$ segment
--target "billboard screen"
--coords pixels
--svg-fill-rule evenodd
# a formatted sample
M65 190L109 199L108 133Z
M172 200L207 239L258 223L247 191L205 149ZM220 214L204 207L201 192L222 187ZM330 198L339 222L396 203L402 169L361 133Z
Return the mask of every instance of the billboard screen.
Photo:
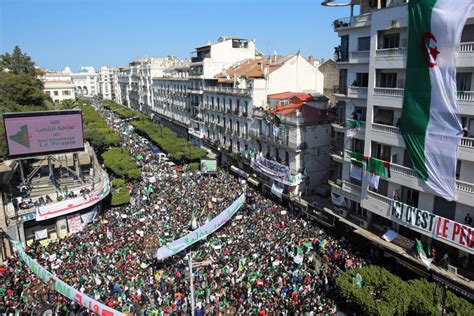
M28 112L16 113L7 113L3 114L5 133L10 158L32 157L42 155L79 151L84 151L84 140L83 133L82 114L80 110L66 110L64 111Z
M201 159L200 164L202 173L209 173L207 174L217 173L217 161L213 159Z

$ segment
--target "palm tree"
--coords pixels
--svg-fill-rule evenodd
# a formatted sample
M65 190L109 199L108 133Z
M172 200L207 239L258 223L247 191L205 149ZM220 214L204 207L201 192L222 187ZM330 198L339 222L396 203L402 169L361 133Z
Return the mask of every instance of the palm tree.
M76 108L78 106L78 102L76 100L68 99L66 100L61 101L63 102L58 103L56 109L63 109L68 110Z

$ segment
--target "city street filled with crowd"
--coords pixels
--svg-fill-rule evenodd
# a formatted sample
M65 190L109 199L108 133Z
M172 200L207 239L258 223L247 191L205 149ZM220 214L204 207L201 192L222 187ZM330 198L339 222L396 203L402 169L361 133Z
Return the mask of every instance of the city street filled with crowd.
M245 182L222 170L215 175L207 175L191 170L185 165L172 166L164 161L160 162L147 144L147 140L132 131L128 123L120 120L111 112L101 109L102 113L122 137L122 147L127 149L132 157L144 157L136 161L143 171L140 181L126 183L133 199L129 205L105 209L86 227L81 231L44 246L36 242L26 248L26 252L45 268L76 289L120 312L153 315L178 315L191 313L189 274L187 255L192 252L193 260L204 264L194 267L194 293L196 304L196 315L269 315L334 315L337 309L334 299L334 280L342 271L367 264L345 238L334 238L320 227L261 194ZM55 307L59 314L78 313L89 314L86 309L62 296L34 275L18 257L14 256L0 266L0 303L4 310L29 313L39 311L47 304ZM246 202L233 218L215 233L185 250L162 261L156 259L156 249L183 236L212 219L245 192Z

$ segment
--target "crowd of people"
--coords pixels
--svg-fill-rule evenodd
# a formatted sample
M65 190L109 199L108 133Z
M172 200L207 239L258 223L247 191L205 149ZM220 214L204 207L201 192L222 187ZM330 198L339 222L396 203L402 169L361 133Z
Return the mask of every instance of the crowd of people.
M126 183L133 199L129 205L107 209L81 231L44 246L36 242L26 248L26 252L48 270L73 287L118 311L140 315L182 315L191 313L190 280L187 255L192 254L193 262L202 262L193 269L196 315L266 315L270 314L293 315L335 315L337 307L333 299L335 278L343 271L366 264L346 240L334 238L322 229L262 195L242 181L221 170L215 175L207 175L185 168L180 172L163 162L159 162L146 144L125 122L114 124L117 119L111 112L101 111L122 136L124 146L133 157L141 156L142 177L140 181ZM88 315L87 309L55 292L52 285L41 282L16 255L0 266L0 312L12 311L30 313L39 311L46 306L51 306L60 314L74 313ZM156 252L158 248L189 233L196 226L203 225L227 207L243 192L246 192L246 203L228 223L207 238L163 261L157 261Z

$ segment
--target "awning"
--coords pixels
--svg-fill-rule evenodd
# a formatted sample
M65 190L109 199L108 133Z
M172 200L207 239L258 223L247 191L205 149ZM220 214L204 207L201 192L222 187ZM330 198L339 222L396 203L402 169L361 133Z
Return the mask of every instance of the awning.
M248 182L256 186L260 185L259 184L259 182L253 178L251 177L250 176L247 180Z
M231 171L232 171L247 179L249 176L249 174L238 168L233 165L231 165Z

